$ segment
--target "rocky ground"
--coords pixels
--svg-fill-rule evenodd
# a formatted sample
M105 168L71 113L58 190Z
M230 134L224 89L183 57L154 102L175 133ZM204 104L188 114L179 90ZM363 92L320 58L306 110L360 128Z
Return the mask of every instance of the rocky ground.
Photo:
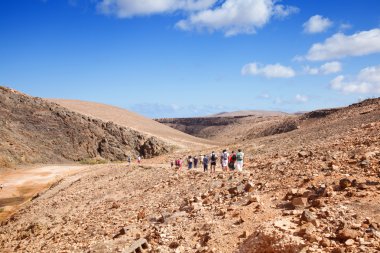
M246 154L245 169L242 173L227 173L220 170L215 174L204 173L200 170L178 171L168 165L174 158L186 156L190 153L174 153L143 161L141 165L112 164L96 165L92 169L64 178L26 204L20 211L0 224L0 248L4 252L130 252L128 248L139 239L146 239L148 246L146 252L301 252L380 252L380 123L379 100L372 100L336 111L309 116L297 123L297 128L290 132L264 137L247 139L240 143L230 144L230 150L241 146ZM210 149L196 152L208 153Z

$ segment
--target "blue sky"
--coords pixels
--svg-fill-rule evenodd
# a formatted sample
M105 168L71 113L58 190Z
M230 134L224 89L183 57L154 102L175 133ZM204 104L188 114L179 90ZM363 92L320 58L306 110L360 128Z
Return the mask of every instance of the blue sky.
M248 109L259 110L277 110L292 112L347 105L369 97L378 97L380 93L380 3L376 0L325 0L290 1L262 0L1 0L0 5L0 85L8 86L38 97L79 99L106 103L129 109L150 117L179 117L203 115L217 112Z

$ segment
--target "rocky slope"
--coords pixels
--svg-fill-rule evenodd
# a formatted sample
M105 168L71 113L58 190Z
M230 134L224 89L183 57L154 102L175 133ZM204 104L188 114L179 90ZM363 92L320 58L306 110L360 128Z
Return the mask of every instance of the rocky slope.
M205 138L217 141L220 143L229 143L244 138L254 125L256 128L265 127L270 123L274 124L280 122L284 119L293 117L291 115L283 114L268 115L253 115L231 116L220 116L193 118L171 118L155 119L159 122L166 125L181 131L201 138Z
M140 154L146 157L150 157L166 153L170 150L170 146L154 137L149 137L134 130L119 126L111 122L106 122L73 112L54 103L38 98L32 97L4 87L0 87L0 166L23 163L47 163L67 161L77 161L88 158L99 157L110 160L125 160L128 155L136 155Z
M195 137L162 124L150 119L129 111L122 108L104 104L92 102L76 100L56 99L49 99L49 101L55 102L68 109L79 113L105 121L111 121L121 126L133 129L151 136L154 136L162 140L167 143L177 146L177 148L185 150L191 148L203 148L215 144L208 140Z

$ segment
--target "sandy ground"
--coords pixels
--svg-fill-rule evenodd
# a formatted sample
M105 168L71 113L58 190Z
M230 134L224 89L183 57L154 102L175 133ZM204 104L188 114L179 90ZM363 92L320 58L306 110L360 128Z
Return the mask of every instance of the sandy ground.
M36 194L46 189L53 183L64 177L71 175L83 170L87 166L69 165L50 165L52 166L47 166L15 170L9 171L1 175L0 184L2 184L3 188L0 192L0 209L3 209L0 213L0 221L5 219L19 208L23 204L30 199Z

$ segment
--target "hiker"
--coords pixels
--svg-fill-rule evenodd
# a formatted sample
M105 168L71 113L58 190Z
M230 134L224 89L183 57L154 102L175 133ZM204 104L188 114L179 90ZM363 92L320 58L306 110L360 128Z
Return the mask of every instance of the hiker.
M2 184L0 184L0 190L3 190L4 185Z
M210 158L211 164L210 162L211 173L215 173L216 166L217 156L213 150L210 156Z
M228 171L228 165L229 155L227 151L228 150L223 150L221 158L222 164L222 170L224 171Z
M209 159L207 155L205 155L202 162L203 164L204 172L208 172L208 167Z
M197 169L198 163L198 157L196 156L195 155L193 160L194 164L194 168Z
M200 163L203 164L203 161L205 156L203 155L204 154L200 155Z
M128 166L132 165L131 164L131 157L129 155L127 158Z
M183 162L181 158L180 157L177 161L178 167L178 172L182 170L182 166Z
M235 169L235 164L237 157L236 159L236 155L234 151L232 151L232 153L230 157L229 156L229 161L228 166L230 170L230 171L234 171Z
M192 170L193 160L192 156L189 156L187 161L188 163L188 167L189 171L191 168Z
M241 149L238 149L238 153L236 155L236 167L239 172L241 172L243 170L243 166L244 154Z
M141 162L141 156L138 156L137 160L139 165Z

